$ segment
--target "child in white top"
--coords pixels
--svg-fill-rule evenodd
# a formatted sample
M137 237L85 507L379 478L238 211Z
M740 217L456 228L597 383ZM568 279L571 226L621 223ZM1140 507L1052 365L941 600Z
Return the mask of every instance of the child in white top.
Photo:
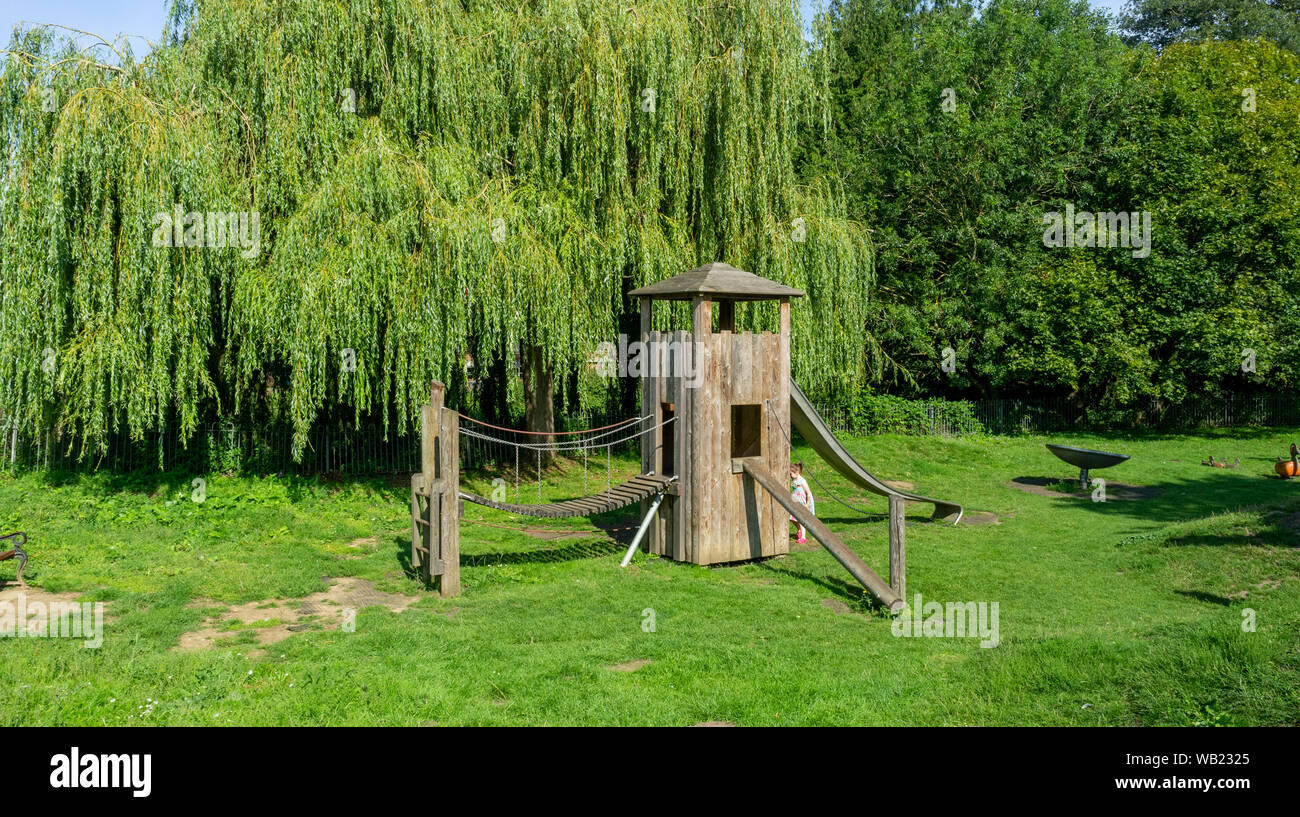
M795 462L790 467L790 476L792 484L792 495L794 500L808 509L810 513L815 513L815 501L808 483L803 476L803 462ZM806 530L801 524L798 528L797 542L801 544L806 542ZM792 515L789 520L798 524Z

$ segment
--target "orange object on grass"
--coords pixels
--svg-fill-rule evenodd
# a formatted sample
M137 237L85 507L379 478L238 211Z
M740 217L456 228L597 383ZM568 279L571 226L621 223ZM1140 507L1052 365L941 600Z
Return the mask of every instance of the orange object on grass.
M1279 459L1274 467L1277 474L1284 478L1291 478L1300 475L1300 451L1295 443L1292 443L1290 448L1291 458L1289 461Z

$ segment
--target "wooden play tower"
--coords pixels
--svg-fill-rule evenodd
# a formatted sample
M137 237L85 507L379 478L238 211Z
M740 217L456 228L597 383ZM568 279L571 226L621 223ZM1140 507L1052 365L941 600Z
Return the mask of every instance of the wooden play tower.
M791 377L790 344L791 300L804 292L717 262L630 292L640 303L640 333L635 343L623 343L622 373L640 379L642 415L603 428L556 432L536 432L496 427L443 406L443 385L435 383L422 415L421 471L412 477L411 567L447 595L459 593L459 520L466 501L514 514L538 517L593 516L640 504L642 521L622 562L627 565L637 548L679 561L706 566L788 554L792 516L890 612L901 610L905 593L905 502L933 503L936 517L955 524L961 518L962 506L897 489L868 472L845 450ZM890 582L886 583L826 525L791 497L788 475L793 427L822 458L854 484L889 499ZM542 455L581 453L585 494L587 458L592 448L611 448L638 439L641 447L641 473L616 484L608 480L604 491L547 503L541 501ZM461 489L458 456L462 438L477 445L492 444L514 453L516 496L483 496ZM769 309L777 309L777 332L736 332L736 304ZM690 328L663 331L652 328L655 301L688 302ZM537 458L538 503L522 504L517 490L521 455Z
M642 472L676 478L646 535L645 550L680 561L704 565L781 555L789 551L789 514L744 472L746 463L784 485L791 457L787 433L790 421L790 299L804 295L801 291L717 262L630 292L640 300L641 382L642 414L651 415L654 431L642 438ZM735 330L736 303L774 301L779 318L777 332L744 332ZM690 304L690 330L660 331L651 328L655 301L684 301Z

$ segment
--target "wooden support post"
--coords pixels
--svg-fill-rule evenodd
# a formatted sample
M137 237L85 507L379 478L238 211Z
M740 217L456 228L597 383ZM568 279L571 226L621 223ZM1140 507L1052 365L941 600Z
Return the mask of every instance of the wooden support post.
M440 493L439 518L439 555L443 568L439 582L440 595L444 597L457 596L460 590L459 533L459 458L458 453L459 417L455 410L443 407L441 411L440 436L441 473L443 489Z
M412 568L428 582L436 570L436 531L432 526L437 494L437 457L438 429L436 419L441 409L443 393L442 385L435 382L431 391L431 404L421 407L420 425L421 429L420 472L412 477L412 541L411 560Z
M678 372L674 377L679 386L680 396L677 426L673 435L679 449L675 460L681 490L677 498L675 518L677 539L673 555L674 560L700 563L703 556L710 551L712 543L701 539L699 519L712 518L714 513L705 486L712 475L703 466L706 461L704 454L709 445L709 423L705 419L711 412L708 401L716 398L706 389L692 388ZM691 301L692 328L690 334L682 336L682 355L693 355L697 343L702 350L712 341L712 301L698 295ZM704 366L705 359L693 360L693 366Z
M648 427L652 428L660 422L659 404L652 379L643 375L639 384L640 391L641 415L651 417ZM641 451L641 473L659 473L656 450L662 435L662 430L655 430L643 434L640 441ZM649 340L652 329L652 299L643 296L639 301L640 318L638 340L645 345ZM647 544L647 550L654 553L663 543L657 527L652 531ZM640 506L643 517L648 511L648 503L643 501Z
M641 416L652 416L651 427L659 422L659 407L653 379L643 373L640 384L641 398ZM641 473L658 473L656 449L661 434L657 431L643 435L641 440L642 460ZM648 344L652 328L652 299L643 297L640 301L640 324L639 341L643 344Z
M439 432L439 423L442 411L445 392L445 386L434 380L431 390L431 399L429 405L421 407L421 418L422 441L421 450L421 470L431 482L440 476L437 472L437 440Z
M425 581L431 583L436 576L440 594L445 597L457 595L460 589L459 550L459 455L458 447L459 417L454 410L443 406L445 391L444 385L435 381L432 385L430 404L421 407L421 471L412 477L412 540L411 565Z
M411 500L411 550L410 559L412 569L421 574L424 562L421 550L423 539L423 535L420 520L422 511L421 504L421 496L426 493L424 473L418 472L412 475Z
M692 340L701 340L712 334L712 302L701 297L692 299Z
M735 302L724 300L718 302L719 310L719 332L735 332Z
M890 587L901 598L906 599L905 576L905 499L897 494L890 494L889 499L890 580Z

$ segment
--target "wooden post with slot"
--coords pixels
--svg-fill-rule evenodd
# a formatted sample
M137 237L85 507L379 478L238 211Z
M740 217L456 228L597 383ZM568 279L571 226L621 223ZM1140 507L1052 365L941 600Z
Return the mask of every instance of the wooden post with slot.
M897 494L891 494L888 499L889 507L890 580L890 586L892 590L906 600L905 573L905 499Z
M445 386L435 381L432 386L430 403L421 408L421 471L413 475L411 500L412 528L411 565L428 584L437 576L440 594L445 597L455 596L460 592L459 569L459 466L458 447L459 417L455 411L444 406Z

